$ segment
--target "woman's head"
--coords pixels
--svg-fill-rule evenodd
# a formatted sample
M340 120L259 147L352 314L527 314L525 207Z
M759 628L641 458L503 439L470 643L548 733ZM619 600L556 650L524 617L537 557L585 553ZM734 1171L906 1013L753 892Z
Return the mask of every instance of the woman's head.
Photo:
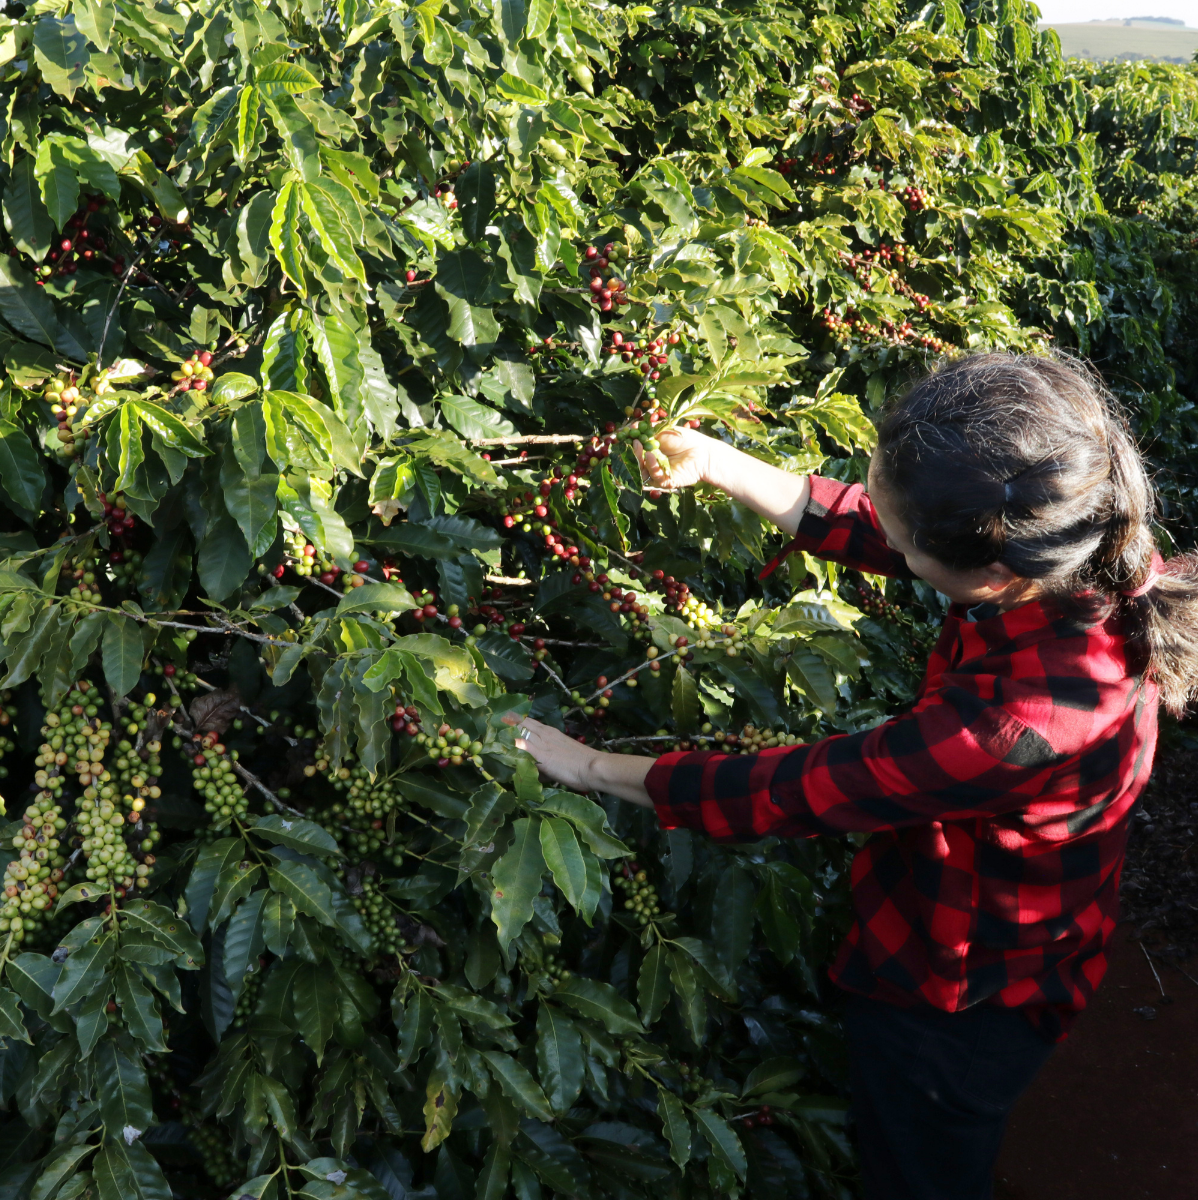
M1185 577L1188 570L1198 583L1198 565L1175 559L1168 574L1142 598L1124 598L1150 575L1155 545L1151 529L1155 497L1147 471L1123 415L1091 370L1064 356L985 354L956 360L923 379L883 414L870 484L916 554L964 579L972 578L1003 594L1094 595L1122 602L1133 615L1132 641L1139 642L1171 708L1184 704L1198 683L1198 590ZM1159 644L1156 617L1183 594L1191 600L1193 655Z

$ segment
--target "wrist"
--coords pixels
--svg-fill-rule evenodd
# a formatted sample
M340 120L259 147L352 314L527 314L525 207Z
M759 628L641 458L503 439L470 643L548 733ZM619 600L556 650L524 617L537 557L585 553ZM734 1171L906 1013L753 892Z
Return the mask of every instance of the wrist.
M747 456L732 446L715 438L711 438L705 467L702 475L704 482L727 493L734 493L737 489L737 478L743 469L743 461Z

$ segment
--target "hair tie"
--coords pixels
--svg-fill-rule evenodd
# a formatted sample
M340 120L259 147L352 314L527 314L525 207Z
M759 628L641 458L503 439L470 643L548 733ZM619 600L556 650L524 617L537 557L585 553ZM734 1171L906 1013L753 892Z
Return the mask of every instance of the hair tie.
M1148 593L1162 577L1164 563L1159 553L1154 551L1148 573L1143 583L1134 589L1124 590L1119 593L1123 596L1129 598L1138 598Z
M1012 481L1008 480L1003 483L1004 491L1004 497L1003 495L1004 504L1010 504L1014 499Z

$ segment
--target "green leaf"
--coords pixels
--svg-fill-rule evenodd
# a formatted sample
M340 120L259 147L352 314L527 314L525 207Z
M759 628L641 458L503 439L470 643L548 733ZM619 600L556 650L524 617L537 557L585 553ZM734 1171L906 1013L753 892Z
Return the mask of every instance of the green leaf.
M505 1094L531 1116L547 1122L555 1117L544 1092L532 1075L516 1058L498 1051L483 1051L482 1055Z
M7 988L0 988L0 1037L10 1038L32 1044L32 1040L26 1031L17 995Z
M63 229L78 207L79 183L62 146L57 141L46 139L39 147L35 165L35 172L47 211L56 228Z
M700 1046L704 1045L707 1023L707 1013L706 1002L698 980L692 960L684 953L671 947L669 953L669 963L670 977L677 995L680 1009L685 1027L695 1045Z
M34 514L40 510L42 495L46 481L40 458L23 429L5 420L0 420L0 488L16 508Z
M236 372L225 372L215 379L209 393L213 403L224 404L243 399L258 392L258 383L252 377Z
M345 216L326 188L313 181L299 185L300 206L321 248L343 274L365 282L365 272L354 244L354 238Z
M416 1061L420 1053L431 1043L434 1012L434 1004L426 991L420 987L405 1005L393 999L392 1006L393 1018L399 1028L399 1056L401 1066L407 1066Z
M442 412L449 423L461 436L469 440L478 440L515 435L517 431L512 423L492 409L464 396L444 395L439 398Z
M68 1145L52 1156L48 1157L29 1196L29 1200L52 1200L63 1183L74 1174L84 1160L97 1149L95 1145L84 1143Z
M482 239L494 213L496 198L496 180L493 166L486 162L474 162L459 176L455 188L463 230L468 240L476 242ZM551 8L550 0L545 0L546 5Z
M313 964L303 964L297 973L293 985L293 999L297 1026L300 1034L315 1056L318 1064L322 1061L326 1044L331 1036L338 1014L338 996L335 980L326 967Z
M115 954L116 940L110 932L97 932L80 946L72 950L53 989L54 1013L59 1012L82 999L95 989L107 971Z
M137 1139L128 1145L123 1138L114 1138L102 1147L95 1159L93 1169L99 1200L172 1200L172 1192L156 1160Z
M33 157L23 155L14 164L4 191L3 207L5 228L12 237L14 245L22 252L40 262L49 251L54 232L54 225L44 204L35 171L35 161Z
M181 960L179 964L187 969L195 969L204 962L203 948L189 926L169 908L155 902L144 900L138 900L124 905L120 911L128 923L151 934L154 939L166 947Z
M702 714L697 685L694 678L680 663L676 670L672 687L672 712L676 731L683 734L694 732L697 728Z
M586 867L583 853L573 828L567 821L559 817L547 817L540 822L539 836L544 860L553 875L554 881L572 907L579 910L586 888Z
M533 901L540 891L545 865L539 837L539 819L521 818L512 823L514 837L511 846L492 868L491 916L496 926L501 947L505 949L532 917Z
M565 1004L583 1016L600 1022L610 1033L618 1035L632 1035L644 1033L643 1027L632 1004L621 996L610 984L597 980L575 975L559 986L553 994L555 1000Z
M297 94L321 87L320 82L305 68L299 64L277 61L257 69L254 80L263 95L276 96L283 92Z
M145 1052L167 1052L168 1048L163 1038L163 1025L155 997L139 975L130 966L122 965L114 972L114 982L117 1002L130 1032Z
M506 1147L499 1140L493 1140L488 1149L478 1178L474 1200L503 1200L507 1193L510 1168L510 1156Z
M271 888L291 900L297 911L313 917L324 925L332 926L336 923L329 889L319 878L314 870L306 864L290 860L284 860L266 869Z
M288 181L279 191L272 212L269 236L270 244L285 275L293 283L302 298L307 294L304 279L303 262L299 230L300 226L301 202L299 186L295 181Z
M402 586L387 582L367 583L348 592L337 606L337 615L346 615L359 612L372 612L379 610L391 613L410 612L416 607L415 598Z
M235 446L226 446L222 452L220 479L223 499L227 510L238 526L252 557L259 558L268 551L277 534L277 502L278 476L270 473L249 477L235 455Z
M717 885L712 912L712 937L720 959L730 971L736 971L749 952L754 921L754 907L757 895L752 876L742 868L734 864L724 870Z
M51 300L44 290L35 286L33 278L12 257L0 256L0 314L15 329L34 341L47 346L80 363L87 362L87 350L71 331L67 330L59 320Z
M670 1091L663 1087L658 1092L658 1114L662 1121L664 1134L670 1147L671 1158L679 1168L684 1168L690 1160L692 1147L692 1128L682 1101Z
M77 26L87 39L94 44L102 54L108 53L116 15L114 0L75 0L73 10Z
M565 1115L580 1095L584 1080L584 1060L581 1036L574 1022L544 1001L538 1006L536 1056L538 1074L549 1105L557 1117Z
M735 1174L742 1181L746 1178L747 1162L744 1150L738 1138L726 1121L710 1109L695 1109L694 1113L696 1121L710 1144L713 1151Z
M34 57L45 81L59 94L72 101L76 90L84 85L90 55L86 38L76 26L74 14L63 17L42 16L34 28Z
M657 1021L669 997L669 958L668 947L658 942L649 949L642 963L638 979L638 999L645 1026L651 1026Z
M111 614L104 629L102 648L102 663L105 677L116 698L124 697L135 687L141 675L144 651L140 627L131 617Z
M278 814L272 814L257 819L248 829L272 842L286 846L301 852L322 855L339 855L341 851L332 835L322 826L308 820L297 818L285 818Z
M138 1137L148 1129L154 1118L148 1076L140 1059L127 1054L113 1038L106 1038L98 1044L95 1053L97 1088L100 1099L100 1111L105 1130L111 1138L126 1140Z
M578 831L582 839L595 854L606 859L628 856L632 853L627 846L613 835L608 825L606 812L598 804L576 793L562 790L545 791L538 810L543 814L554 814L566 818Z
M211 517L197 551L197 571L201 585L209 597L219 602L226 599L243 584L252 564L250 548L236 520L225 511Z
M808 1075L808 1068L798 1059L791 1057L779 1057L769 1059L755 1066L746 1079L742 1091L742 1096L747 1097L774 1092L783 1092L789 1090Z

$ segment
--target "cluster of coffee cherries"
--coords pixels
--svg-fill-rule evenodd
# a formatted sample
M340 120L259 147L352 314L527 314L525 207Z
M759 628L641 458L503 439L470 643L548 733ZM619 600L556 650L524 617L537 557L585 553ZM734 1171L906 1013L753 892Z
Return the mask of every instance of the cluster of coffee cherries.
M65 559L63 566L63 575L70 584L66 595L71 599L85 603L96 604L102 603L103 598L98 588L101 571L98 553L90 551Z
M609 342L604 346L603 353L609 357L619 356L622 362L639 364L639 371L655 383L660 377L660 368L668 364L668 346L678 345L681 336L677 331L669 330L650 338L628 335L619 331L613 331Z
M193 352L189 358L182 361L176 370L171 373L171 379L176 383L176 389L181 391L188 390L203 391L208 388L214 377L214 373L210 366L213 356L212 352L206 349Z
M323 773L340 798L327 808L329 831L347 843L359 858L381 858L398 866L403 857L402 846L388 844L386 828L388 816L402 808L404 802L391 777L381 775L373 779L362 765L332 767L326 758L315 763L314 772Z
M154 674L159 675L170 681L179 692L190 691L195 691L199 689L199 682L196 673L181 669L172 662L154 664L149 670ZM182 703L180 698L172 696L169 701L172 706L177 707ZM194 640L194 635L183 634L188 641Z
M245 1176L242 1167L231 1151L228 1133L211 1123L200 1119L197 1113L196 1120L184 1122L188 1138L200 1158L205 1172L215 1187L224 1193ZM252 976L245 980L242 996L250 989Z
M758 1109L742 1118L742 1124L744 1128L749 1129L756 1127L769 1127L775 1124L771 1106L762 1104Z
M793 157L788 157L780 156L775 158L772 165L775 170L784 175L791 174L800 161Z
M143 555L137 551L127 551L115 549L108 554L108 571L117 587L132 587L137 579L143 564Z
M16 748L16 744L12 739L0 734L0 760L10 753ZM0 761L0 779L6 778L9 772L7 767Z
M870 102L859 94L854 92L845 102L846 106L850 111L859 116L865 116L870 114L874 111L873 106Z
M742 754L753 754L765 749L794 746L802 743L802 738L797 735L771 729L761 730L750 724L744 725L739 735L731 732L717 731L712 732L709 724L705 722L705 726L701 731L705 736L710 735L713 743L718 747L730 752L736 752Z
M128 844L125 832L126 825L142 826L141 814L146 801L127 793L118 797L120 789L102 781L100 786L87 788L78 804L75 827L87 865L84 873L86 878L104 887L112 886L119 900L135 887L148 888L155 859L151 852L156 840L157 829L143 830L146 835L140 842L140 862Z
M241 988L235 1004L234 1016L232 1024L235 1029L243 1029L249 1022L256 1008L265 977L264 962L260 957L256 962L251 963L242 981Z
M135 795L138 800L159 800L162 793L158 783L162 773L160 754L161 742L156 739L146 740L139 750L129 738L123 738L116 743L116 756L112 765L113 776L120 788Z
M6 688L0 692L0 728L10 726L18 713L17 707L13 702L12 692Z
M896 622L900 620L902 614L899 606L885 599L881 592L874 588L861 585L855 589L858 598L857 606L863 612L876 619Z
M43 392L43 398L50 403L51 412L56 420L56 431L62 454L71 458L82 452L83 445L89 435L87 428L77 428L79 423L74 421L86 403L72 376L66 378L59 376L48 381Z
M67 826L60 807L49 792L44 789L24 812L24 824L12 840L12 847L18 851L18 858L7 864L3 880L4 896L0 909L0 937L18 944L27 940L52 913L67 861L60 851L60 843Z
M572 972L568 969L563 960L555 950L546 948L542 954L540 970L542 975L553 985L560 985L572 978ZM542 935L542 944L547 947L560 945L560 939L555 935Z
M452 766L460 766L467 762L477 767L482 767L482 744L463 729L451 727L448 723L442 723L434 733L419 732L415 738L417 744L426 746L428 758L435 761L437 767L442 769Z
M817 175L832 175L836 174L835 152L829 151L822 154L818 152L812 154L810 160L813 173Z
M84 204L68 221L61 236L52 246L46 256L46 261L38 269L38 285L44 285L44 280L52 276L70 276L78 271L80 263L90 264L107 250L107 241L86 227L91 215L103 211L105 207L103 196L90 196L85 198ZM114 261L113 274L120 274L124 268L124 256L118 256ZM16 255L16 250L10 250L10 255Z
M437 595L433 589L424 589L415 594L414 598L417 602L417 607L411 610L410 614L416 621L421 623L434 620L439 616L439 610L436 603Z
M285 549L288 556L293 560L291 565L296 574L302 577L316 576L327 585L335 583L339 570L331 558L318 552L316 547L308 541L301 531L296 530L287 533L285 539ZM275 578L281 578L285 572L285 565L281 563L274 571Z
M595 304L603 313L612 312L614 307L630 304L625 282L614 274L614 269L619 267L625 258L623 248L609 242L600 250L593 246L586 246L583 265L589 273L589 287Z
M34 780L38 787L48 790L56 795L62 792L67 768L77 774L83 787L91 785L95 777L104 773L103 760L112 729L111 723L99 719L98 694L88 680L79 680L67 693L57 709L47 712L41 731L44 739L34 760L35 771Z
M414 948L404 935L397 920L397 909L379 888L377 877L364 872L359 885L360 894L351 894L351 900L370 934L376 957L380 955L397 957L411 952ZM346 872L342 870L337 873L344 880Z
M926 190L913 185L907 185L897 193L900 199L909 210L914 213L930 207L930 197Z
M193 733L191 744L184 752L191 759L194 789L204 797L204 810L212 816L211 830L219 831L229 828L234 820L243 821L249 816L249 798L239 782L234 765L238 752L229 750L221 741L217 733L210 731L203 734Z
M134 515L128 510L126 499L122 494L118 493L111 497L102 492L98 492L97 497L102 506L103 519L108 525L111 534L116 537L128 534L135 528L136 522Z
M624 894L623 908L633 921L642 926L645 926L662 912L656 888L649 880L647 872L634 862L625 864L614 873L612 881L615 889Z

